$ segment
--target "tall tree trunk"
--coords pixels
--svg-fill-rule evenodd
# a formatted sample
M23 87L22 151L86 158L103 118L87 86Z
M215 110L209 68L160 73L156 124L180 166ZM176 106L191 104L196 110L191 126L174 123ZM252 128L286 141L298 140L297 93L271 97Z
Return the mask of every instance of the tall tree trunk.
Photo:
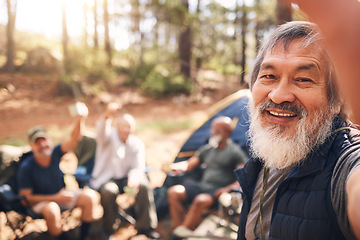
M238 46L239 22L239 14L240 10L239 9L239 5L238 1L240 0L235 0L235 7L234 11L235 17L233 23L234 28L233 41L235 45L234 47L233 56L233 64L237 65L238 63L239 65L239 47L236 46Z
M140 21L141 17L140 10L139 11L140 4L138 0L132 0L132 14L131 12L132 18L131 16L133 23L132 32L135 37L135 40L133 44L133 49L137 52L139 53L139 57L138 62L139 60L139 66L141 66L143 62L143 56L144 50L142 44L142 40L143 36L140 29Z
M160 22L162 18L162 14L160 4L158 0L154 1L153 2L153 12L155 13L154 16L156 18L156 22L153 29L154 29L154 42L153 47L157 50L158 50L159 42L159 38L160 32L159 34L160 26Z
M154 25L154 40L153 47L157 50L158 50L159 42L159 28L160 30L159 25L160 25L159 23L160 19L159 18L155 16L156 18L156 23Z
M184 21L187 17L186 14L188 14L188 10L189 5L188 0L182 0L182 5L187 11L184 11L182 18L183 20L186 24L186 25L181 27L183 27L183 29L180 34L178 49L180 58L180 70L182 74L190 79L191 77L191 68L190 64L191 58L191 46L192 48L191 30L190 21Z
M69 73L70 71L69 61L68 46L69 39L68 34L67 27L66 8L66 0L63 0L62 5L62 38L63 56L63 62L65 73Z
M111 60L112 62L112 53L110 41L109 28L109 17L108 8L108 4L107 0L103 0L104 19L104 31L105 37L104 35L105 46L105 50L107 54L108 58L108 66L110 66L112 65Z
M97 8L98 8L97 5L97 0L94 0L94 7L93 11L94 17L94 37L93 35L94 47L96 49L98 49L99 45L98 36L97 25L98 27Z
M7 6L8 17L7 32L7 61L5 66L5 70L9 72L14 72L15 70L15 65L14 61L15 57L15 42L14 38L15 28L16 10L17 4L17 0L6 0Z
M290 2L286 2L282 0L277 0L276 13L276 24L279 25L283 24L287 22L292 21L292 7Z
M200 18L200 10L201 0L198 0L197 11L196 11L198 19L197 18L198 24L199 29L200 27L199 32L200 30L199 39L199 45L200 46L198 46L201 50L203 46L203 43L201 33L201 22L199 16ZM202 63L203 60L201 56L198 55L196 58L195 63L196 61L196 72L197 72L201 69Z
M261 16L262 12L260 1L261 0L255 0L255 6L256 12L258 17L256 18L255 35L255 46L256 56L260 48L261 44L260 45L260 40L262 37L262 35L260 33L260 29L262 29L260 17L258 16Z
M246 42L247 24L247 11L245 3L245 0L243 0L242 13L241 24L242 34L241 32L242 46L242 51L241 66L242 70L240 80L240 84L245 84L245 77L246 59L246 50L247 46Z
M85 47L88 47L88 30L87 32L88 24L87 14L88 10L88 4L85 0L83 7L84 21L84 43Z

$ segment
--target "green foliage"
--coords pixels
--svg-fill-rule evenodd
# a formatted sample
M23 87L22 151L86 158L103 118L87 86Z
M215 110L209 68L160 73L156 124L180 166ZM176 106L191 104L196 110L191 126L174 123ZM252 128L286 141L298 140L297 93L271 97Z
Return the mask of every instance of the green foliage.
M143 82L152 71L155 65L156 64L149 64L144 62L140 65L136 65L132 66L128 69L128 77L125 82L125 85L138 86L142 84Z
M78 82L77 80L77 75L65 74L60 77L60 81L58 83L58 95L63 96L70 96L74 97L74 94L75 96L77 89L79 92L80 86L79 80Z
M231 75L233 74L240 75L242 71L241 67L237 65L233 64L226 64L228 65L224 66L223 70L223 74L226 75Z
M185 8L180 0L173 0L169 1L166 1L165 6L167 12L166 12L169 23L173 24L180 27L188 24L188 19L189 21L190 16L188 13L188 9Z
M140 86L141 91L146 95L156 98L172 94L180 94L178 93L190 94L192 90L193 86L191 80L186 78L182 75L178 73L170 72L164 67L160 65L158 65L147 75L145 80Z
M116 75L114 69L110 68L107 64L107 56L105 52L99 50L95 50L90 48L79 48L81 47L76 48L74 47L69 51L68 64L70 73L74 73L83 76L87 79L88 83L92 84L101 81L109 82L114 79Z
M241 68L242 67L231 62L221 62L226 60L219 58L212 58L205 66L206 68L211 69L222 75L229 75L236 74L240 74L242 70Z

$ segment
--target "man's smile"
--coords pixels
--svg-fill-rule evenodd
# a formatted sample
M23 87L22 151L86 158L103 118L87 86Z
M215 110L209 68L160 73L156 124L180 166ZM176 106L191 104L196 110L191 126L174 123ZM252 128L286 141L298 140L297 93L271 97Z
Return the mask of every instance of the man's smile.
M266 108L263 112L263 116L265 117L266 121L270 123L283 125L284 124L289 124L298 118L300 115L295 112L292 111L275 108Z
M274 110L267 110L267 112L271 115L279 117L296 117L297 115L298 114L285 112L281 112Z

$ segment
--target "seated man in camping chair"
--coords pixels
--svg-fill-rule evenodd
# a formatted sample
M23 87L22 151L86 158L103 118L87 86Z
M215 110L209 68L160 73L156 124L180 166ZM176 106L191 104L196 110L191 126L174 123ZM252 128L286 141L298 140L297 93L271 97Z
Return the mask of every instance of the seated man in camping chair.
M90 183L91 187L99 191L101 196L101 201L104 211L103 221L105 234L104 238L110 238L117 229L121 227L122 223L130 224L134 224L138 235L144 235L152 239L159 239L160 235L156 230L158 224L153 194L149 180L145 173L145 146L141 139L134 135L135 125L135 119L129 114L123 114L115 120L116 114L123 107L119 104L113 102L109 103L105 111L99 118L96 124L96 147L95 162ZM118 195L123 193L128 189L135 198L134 210L135 214L135 219L118 206L116 199ZM116 122L113 126L113 120Z
M174 163L170 167L175 174L186 172L193 170L199 166L203 169L203 173L199 183L189 179L185 179L182 185L176 185L169 188L168 193L168 198L170 214L172 219L172 224L174 229L173 234L176 237L183 237L186 235L191 235L193 231L202 220L202 214L206 213L211 207L215 205L220 195L225 192L229 192L234 188L238 187L233 171L237 168L242 167L247 158L245 153L235 144L231 141L230 137L232 133L231 118L223 116L214 119L211 126L211 137L208 144L204 146L192 157L185 161ZM185 207L187 203L191 203L187 214L185 211Z
M19 190L19 194L25 196L26 202L25 204L29 204L34 212L43 216L47 224L49 234L55 238L65 239L61 229L61 210L70 209L79 206L82 210L82 214L81 218L82 222L80 239L85 239L90 229L90 225L95 219L95 209L100 206L99 197L95 191L88 188L75 191L65 190L64 175L58 166L63 155L73 149L79 140L83 116L78 115L76 119L75 125L70 138L62 143L54 147L52 141L44 128L40 127L35 127L29 130L29 140L32 152L30 156L23 160L18 170L17 179Z

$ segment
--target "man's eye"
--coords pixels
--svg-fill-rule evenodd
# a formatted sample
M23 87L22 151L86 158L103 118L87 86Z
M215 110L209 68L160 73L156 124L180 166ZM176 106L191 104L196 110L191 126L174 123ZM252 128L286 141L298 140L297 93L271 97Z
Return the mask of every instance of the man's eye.
M300 82L305 82L303 83L309 82L313 82L313 80L309 78L298 78L297 81Z
M275 79L275 76L271 74L264 74L266 75L262 75L261 78L268 79Z

